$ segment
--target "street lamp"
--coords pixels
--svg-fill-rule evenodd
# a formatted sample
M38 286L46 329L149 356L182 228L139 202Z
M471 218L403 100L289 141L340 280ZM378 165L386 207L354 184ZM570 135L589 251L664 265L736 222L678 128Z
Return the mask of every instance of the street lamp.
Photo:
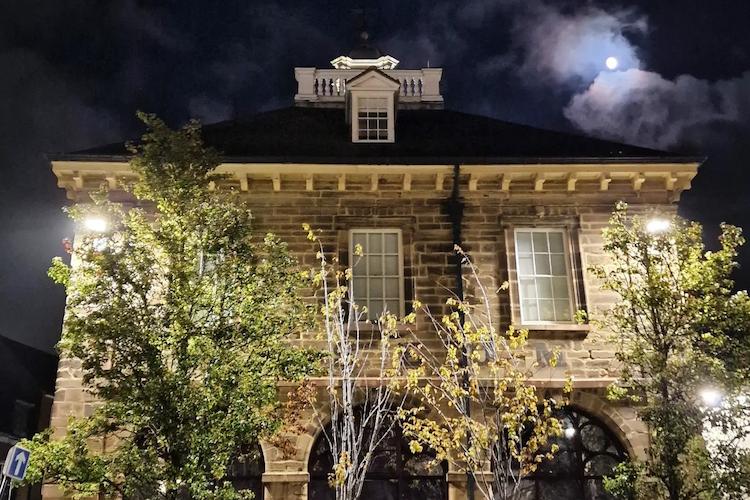
M91 216L84 219L84 227L92 232L96 232L101 233L106 231L108 226L106 219L98 216Z
M570 426L571 427L567 427L564 431L565 437L568 439L573 439L576 433L576 429L574 427Z
M653 234L657 234L662 233L666 231L670 228L671 224L669 220L662 218L653 218L647 222L645 227L647 232Z
M705 388L700 391L700 396L702 400L707 407L714 408L718 407L721 403L723 399L723 394L719 390L712 388Z

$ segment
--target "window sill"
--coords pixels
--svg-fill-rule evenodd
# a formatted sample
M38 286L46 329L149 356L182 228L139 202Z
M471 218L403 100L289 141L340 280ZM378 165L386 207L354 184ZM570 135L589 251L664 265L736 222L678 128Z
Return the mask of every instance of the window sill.
M364 321L360 321L356 323L360 333L375 332L379 332L379 326L377 322ZM404 324L399 321L396 326L396 331L401 332L406 332L416 327L412 324ZM354 330L355 326L351 328Z
M530 338L543 338L549 336L553 336L556 338L581 338L587 336L591 329L591 324L585 324L568 323L564 324L558 323L543 324L538 323L534 324L524 324L512 325L515 330L528 330Z

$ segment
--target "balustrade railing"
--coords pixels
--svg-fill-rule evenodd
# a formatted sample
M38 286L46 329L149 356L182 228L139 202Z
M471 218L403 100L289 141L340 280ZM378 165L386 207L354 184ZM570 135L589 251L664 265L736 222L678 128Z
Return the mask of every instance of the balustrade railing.
M362 70L349 70L302 68L296 68L296 75L299 86L298 96L310 98L344 98L347 90L347 85L349 81L359 74ZM399 95L403 98L412 98L418 100L441 100L439 90L439 83L442 71L438 69L424 69L422 70L384 70L386 74L400 83Z

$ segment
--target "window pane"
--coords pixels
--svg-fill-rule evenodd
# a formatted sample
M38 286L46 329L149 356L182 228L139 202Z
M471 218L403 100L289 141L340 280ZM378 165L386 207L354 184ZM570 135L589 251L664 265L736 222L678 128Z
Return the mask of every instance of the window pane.
M536 275L549 275L551 270L550 268L549 255L547 254L537 254L536 251L534 257L535 267L535 271Z
M558 232L550 232L548 234L550 250L551 252L562 253L564 252L563 241L563 237L562 233Z
M370 319L378 319L382 315L383 311L383 304L382 300L376 300L369 303L367 318Z
M398 235L394 233L387 233L384 235L385 239L385 252L388 253L398 254L399 249L398 246Z
M543 252L547 252L549 251L547 243L547 235L545 232L535 231L533 234L533 248L535 253Z
M535 282L533 278L529 278L525 279L520 279L520 293L522 299L529 299L536 298L536 287Z
M522 276L532 276L534 273L533 261L531 256L520 256L519 259L519 274Z
M551 278L541 277L536 279L538 298L553 298L552 291L552 283Z
M370 299L383 298L383 280L378 278L370 278L368 285L368 294Z
M367 278L354 278L352 281L352 293L356 301L363 302L360 299L366 298L367 288Z
M551 274L557 276L565 276L567 273L565 263L565 256L562 254L550 254L551 264Z
M554 304L552 300L547 300L539 299L539 320L544 321L555 321Z
M383 273L382 262L383 257L379 255L375 255L367 257L369 266L368 271L368 276L382 276Z
M556 321L568 321L572 319L570 308L569 300L555 300L555 305Z
M387 309L389 313L397 315L400 315L400 302L397 300L387 300L386 303Z
M538 309L536 300L524 300L522 303L522 314L524 321L539 321Z
M385 278L385 298L399 298L400 296L399 278Z
M366 238L366 234L362 233L354 233L353 236L353 246L356 246L358 244L362 246L363 250L367 250Z
M561 299L565 298L566 300L569 296L569 292L568 281L567 277L559 277L555 278L552 278L553 288L553 293L555 298Z
M385 256L385 275L394 276L399 276L399 261L398 256Z
M356 254L353 258L353 263L352 270L354 275L361 276L366 276L366 258L361 256L356 256Z
M532 249L531 248L531 237L530 233L526 232L518 232L516 235L516 240L517 252L521 253L522 252L530 253Z
M369 235L368 244L368 253L382 253L383 248L382 247L382 241L383 237L382 233L375 233Z

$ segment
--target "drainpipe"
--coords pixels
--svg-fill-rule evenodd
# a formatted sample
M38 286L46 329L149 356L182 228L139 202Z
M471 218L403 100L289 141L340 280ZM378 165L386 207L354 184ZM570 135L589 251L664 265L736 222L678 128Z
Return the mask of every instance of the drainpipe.
M453 182L451 196L446 205L452 228L453 251L455 260L455 295L460 302L464 300L462 264L462 257L457 250L462 244L462 228L464 205L460 197L460 166L456 163L453 170ZM473 475L467 471L467 500L474 500L475 479ZM465 347L461 351L460 366L465 367L468 365L468 354ZM467 417L471 417L471 400L467 395L464 402ZM459 310L459 321L462 326L465 320L465 316L463 312ZM466 373L463 380L464 389L468 389L469 381ZM467 443L470 447L471 439L470 433L467 433Z

